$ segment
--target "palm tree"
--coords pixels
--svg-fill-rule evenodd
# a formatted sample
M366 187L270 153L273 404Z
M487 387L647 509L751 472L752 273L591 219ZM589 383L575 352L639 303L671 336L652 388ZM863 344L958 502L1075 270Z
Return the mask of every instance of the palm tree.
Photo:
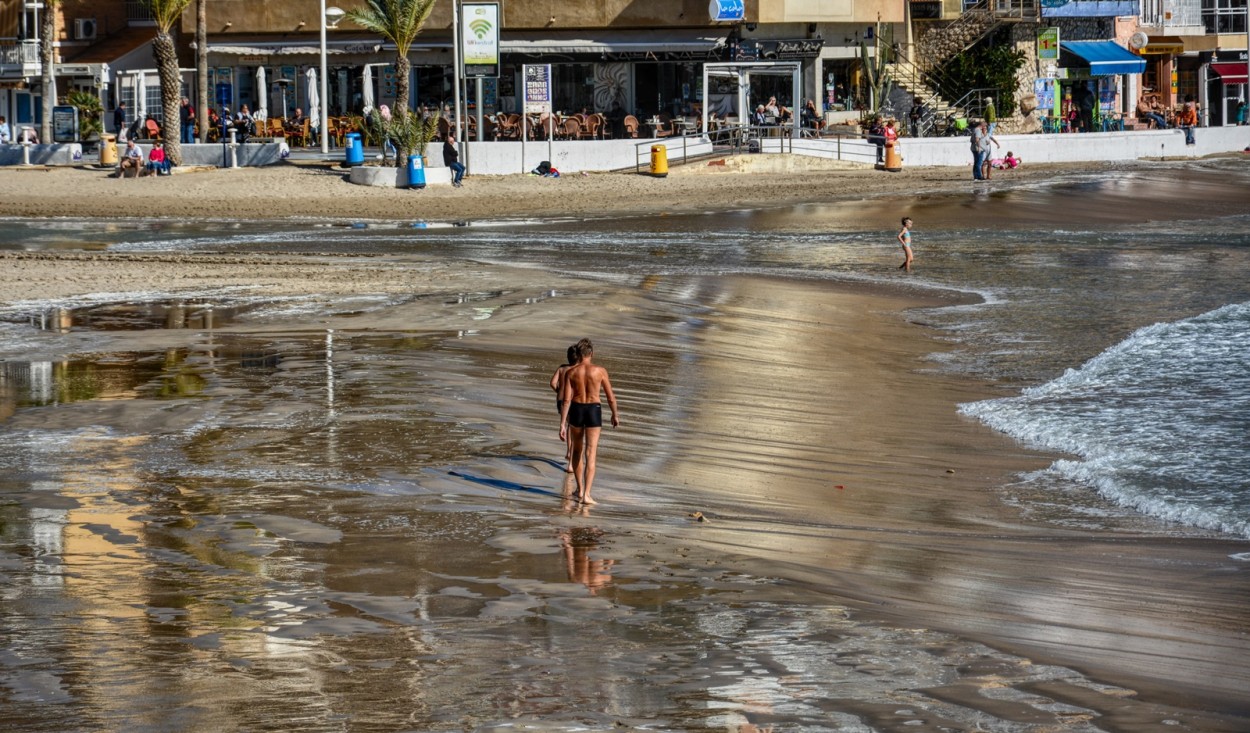
M42 119L39 140L45 144L52 143L52 126L53 109L57 100L52 92L54 83L53 66L57 11L61 0L45 0L40 35L42 82Z
M196 0L197 7L196 28L195 35L196 41L197 96L195 105L199 134L198 142L207 142L209 119L210 90L208 88L207 42L207 0Z
M408 56L412 43L421 31L437 0L366 0L366 6L347 11L346 18L367 30L377 33L396 45L396 73L397 81L396 110L409 110L409 89L410 63Z
M180 20L183 13L190 4L191 0L144 0L150 10L158 31L152 45L160 76L162 105L162 135L167 157L174 165L182 165L179 122L179 107L181 96L181 78L175 45L171 31Z

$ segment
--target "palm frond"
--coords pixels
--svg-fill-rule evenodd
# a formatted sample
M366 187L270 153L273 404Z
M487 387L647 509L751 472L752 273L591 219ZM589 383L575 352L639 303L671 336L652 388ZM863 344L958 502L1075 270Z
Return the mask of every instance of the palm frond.
M377 33L395 44L399 53L406 55L416 37L421 31L437 0L367 0L365 5L348 11L346 18L367 30Z
M142 0L150 11L153 19L162 31L169 33L179 21L183 13L190 4L192 0Z

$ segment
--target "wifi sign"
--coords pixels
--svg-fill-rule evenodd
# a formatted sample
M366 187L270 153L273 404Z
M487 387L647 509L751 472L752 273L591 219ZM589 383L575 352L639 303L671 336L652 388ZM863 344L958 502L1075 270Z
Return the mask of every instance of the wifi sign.
M483 18L479 18L470 22L469 25L470 30L480 39L484 38L490 31L492 27L492 23L488 20Z

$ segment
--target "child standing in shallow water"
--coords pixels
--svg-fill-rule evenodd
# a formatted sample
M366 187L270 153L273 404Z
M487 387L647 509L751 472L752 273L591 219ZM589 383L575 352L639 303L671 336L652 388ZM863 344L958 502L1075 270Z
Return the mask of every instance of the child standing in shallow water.
M903 248L905 259L904 263L898 267L910 273L913 260L913 253L911 247L911 235L910 228L912 224L912 220L908 216L901 219L902 228L898 234L897 239Z

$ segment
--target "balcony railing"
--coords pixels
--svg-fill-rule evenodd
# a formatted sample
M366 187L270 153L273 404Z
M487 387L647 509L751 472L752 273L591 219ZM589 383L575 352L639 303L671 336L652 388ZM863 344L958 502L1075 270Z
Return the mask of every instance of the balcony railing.
M1141 7L1141 24L1146 27L1163 28L1200 28L1203 24L1201 0L1142 0Z
M154 18L149 4L142 0L126 0L125 5L126 19L130 22L154 22Z
M15 42L0 42L0 68L4 69L6 76L30 76L39 74L41 70L41 57L38 41L19 41Z

